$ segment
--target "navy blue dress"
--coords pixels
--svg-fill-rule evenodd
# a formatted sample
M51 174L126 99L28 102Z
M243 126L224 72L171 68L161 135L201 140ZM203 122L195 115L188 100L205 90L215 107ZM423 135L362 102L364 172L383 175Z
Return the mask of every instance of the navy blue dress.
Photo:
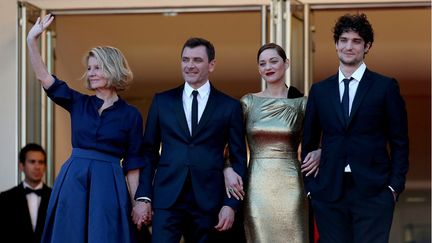
M135 241L135 227L131 221L131 204L125 178L127 171L143 167L143 161L140 151L143 131L142 118L140 112L120 98L110 107L106 109L99 115L98 111L104 101L94 96L84 95L68 87L66 83L55 78L55 82L46 92L51 100L68 111L71 117L72 139L72 155L64 164L54 184L48 207L46 222L42 242L53 242L72 243L83 242L126 243Z

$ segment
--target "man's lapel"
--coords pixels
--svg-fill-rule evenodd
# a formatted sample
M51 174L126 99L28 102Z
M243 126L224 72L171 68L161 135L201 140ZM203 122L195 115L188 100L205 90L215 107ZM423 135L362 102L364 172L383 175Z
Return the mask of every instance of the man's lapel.
M176 91L174 99L175 99L174 105L175 115L179 124L181 129L185 134L186 137L191 137L187 122L186 117L184 112L182 96L183 94L184 85L183 85L179 87L178 87Z
M31 230L32 231L33 231L32 228L30 212L28 206L28 204L26 194L25 192L23 183L20 183L18 187L19 189L19 193L20 201L18 202L20 205L19 207L23 209L21 212L22 221L23 219L26 225L27 224L26 228Z
M199 120L196 131L193 135L194 136L200 132L209 120L214 112L214 111L216 108L216 103L218 91L211 85L209 97L206 105L200 120Z
M332 79L330 83L329 95L329 99L330 99L336 113L338 119L342 125L343 126L345 127L345 121L343 113L340 99L339 86L338 78L338 74L336 74Z
M354 97L352 105L349 119L347 125L349 125L358 110L359 107L362 101L364 100L365 96L372 85L373 81L370 77L370 70L369 72L367 68L358 87L356 93Z

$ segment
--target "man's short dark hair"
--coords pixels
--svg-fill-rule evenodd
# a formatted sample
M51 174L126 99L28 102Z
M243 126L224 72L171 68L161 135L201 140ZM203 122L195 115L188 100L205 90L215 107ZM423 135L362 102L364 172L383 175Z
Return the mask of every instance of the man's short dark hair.
M19 162L23 164L25 163L26 159L27 153L31 151L35 151L43 153L45 159L44 160L45 164L46 162L46 153L44 149L39 144L33 143L29 143L26 145L20 150L19 155Z
M347 14L340 17L336 23L333 29L333 36L335 43L337 43L341 35L346 32L353 31L357 33L362 37L366 44L370 43L370 48L374 40L374 36L373 29L371 25L368 20L366 15L362 13L363 14Z
M189 38L184 44L181 53L182 56L184 50L186 47L193 48L200 46L204 46L206 49L207 54L209 61L209 62L215 59L215 49L212 43L209 41L205 39L197 37L192 37L194 38Z

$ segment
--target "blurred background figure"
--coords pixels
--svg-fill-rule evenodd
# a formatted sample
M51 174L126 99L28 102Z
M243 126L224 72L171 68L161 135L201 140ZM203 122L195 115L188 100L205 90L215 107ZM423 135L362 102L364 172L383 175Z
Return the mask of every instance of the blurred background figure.
M0 193L0 242L36 243L40 242L41 237L44 226L47 207L51 192L51 188L44 184L42 180L44 176L46 168L46 154L43 148L39 144L30 143L21 149L19 156L19 170L24 173L24 181L17 186Z

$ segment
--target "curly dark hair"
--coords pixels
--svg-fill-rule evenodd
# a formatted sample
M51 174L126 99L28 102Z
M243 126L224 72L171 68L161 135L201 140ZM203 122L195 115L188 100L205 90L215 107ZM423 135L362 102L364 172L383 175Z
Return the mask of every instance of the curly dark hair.
M371 47L374 40L374 36L373 29L367 18L366 14L360 13L362 14L347 14L340 17L336 23L333 29L333 37L336 44L340 37L344 32L353 31L358 33L362 37L365 42L365 47L369 42Z

